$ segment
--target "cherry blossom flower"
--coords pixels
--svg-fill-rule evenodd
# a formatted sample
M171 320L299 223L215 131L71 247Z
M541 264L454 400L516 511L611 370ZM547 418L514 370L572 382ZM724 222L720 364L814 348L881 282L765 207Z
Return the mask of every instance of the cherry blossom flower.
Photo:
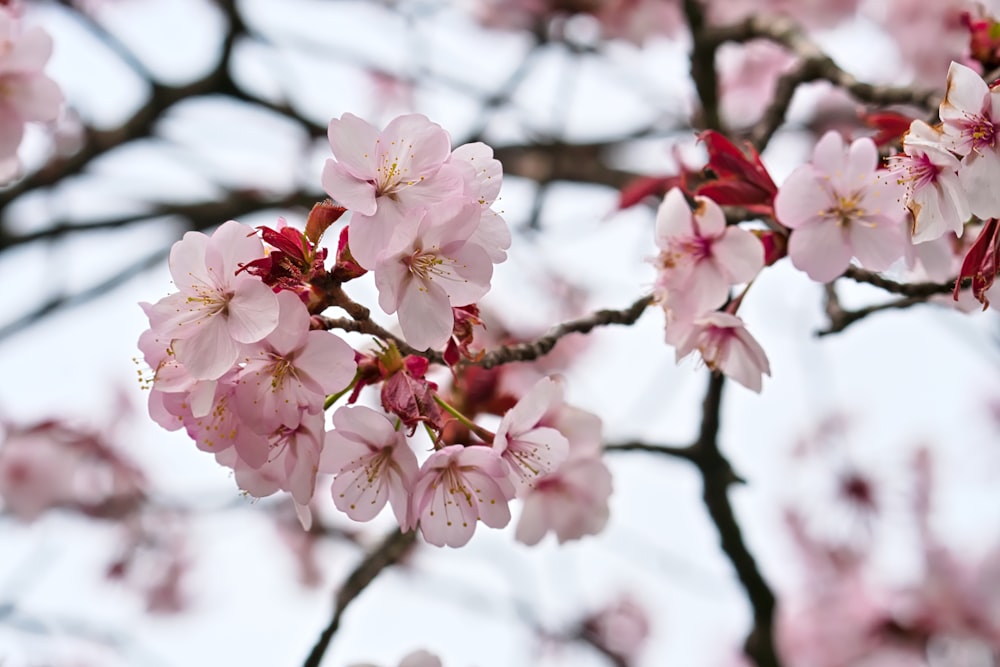
M695 350L699 350L706 365L711 369L722 373L751 390L759 393L762 388L762 375L770 375L770 366L765 353L759 344L746 330L742 318L723 312L709 312L695 320L692 327L677 345L676 356L678 361Z
M996 177L1000 170L1000 147L997 143L1000 118L1000 91L992 91L978 74L966 66L953 62L948 71L946 95L939 108L945 146L962 157L959 179L966 194L972 214L984 219L1000 216L1000 191L995 187Z
M566 459L569 449L569 442L558 430L540 424L542 418L563 400L562 384L547 377L537 382L513 407L504 414L493 443L493 448L508 465L510 470L509 479L513 483L517 497L523 497L539 479L553 470Z
M507 465L493 449L483 446L449 445L435 452L424 462L413 491L409 525L402 528L411 528L418 522L425 540L436 546L461 547L472 538L478 520L493 528L501 528L507 525L511 518L508 501L514 497L514 490L508 478Z
M848 266L852 257L856 257L864 267L879 271L884 270L904 255L907 243L902 226L904 215L902 186L886 176L886 172L878 169L878 152L872 139L860 138L846 148L841 134L830 131L815 146L811 163L799 167L784 181L775 200L775 214L781 223L792 229L788 249L793 264L816 281L827 282L842 274Z
M357 116L346 112L340 119L331 119L328 130L328 137L334 158L326 161L322 175L322 184L328 194L354 213L350 224L349 243L353 257L366 269L374 269L379 254L389 242L394 228L410 210L436 205L462 192L463 184L461 171L453 168L442 168L451 151L450 139L446 131L420 114L398 116L381 131Z
M307 506L313 495L324 438L324 418L322 413L304 413L298 427L293 429L282 426L267 438L268 451L266 460L258 467L253 467L240 456L224 451L216 454L217 461L234 469L235 478L239 487L255 497L263 497L271 495L279 490L288 491L298 506ZM300 521L307 522L300 514Z
M44 30L38 27L32 27L22 30L16 17L0 7L0 160L7 160L14 157L23 137L25 123L30 122L51 122L57 119L63 103L63 96L57 84L42 72L52 52L52 40Z
M469 240L485 249L494 265L506 261L506 250L510 248L511 240L510 231L504 219L490 208L498 196L502 183L502 164L493 157L493 149L484 143L476 142L460 146L453 151L446 163L462 170L465 187L464 194L465 199L480 203L482 216L476 229Z
M523 510L515 532L515 539L527 545L537 544L547 532L553 532L560 543L599 533L606 526L609 516L608 500L612 491L611 475L606 465L598 458L580 458L567 461L554 472L537 480L534 488L525 496Z
M621 597L587 618L584 623L584 632L595 644L624 663L629 664L637 660L649 638L651 629L651 622L649 612L628 594Z
M894 41L904 65L913 73L915 84L925 88L931 87L938 88L947 71L947 64L968 54L970 36L968 28L962 22L962 14L970 10L973 4L968 0L939 0L933 3L922 0L883 0L879 2L865 2L863 11L877 21Z
M897 176L897 183L904 185L906 202L914 220L912 239L913 243L922 243L936 239L950 231L961 236L965 223L971 215L967 196L959 181L959 162L941 143L941 131L920 120L914 120L903 141L904 153L892 158L890 172Z
M189 232L172 247L169 263L174 282L180 291L163 298L152 307L160 337L171 340L171 346L177 359L195 379L217 379L234 366L244 345L261 340L275 329L278 323L277 298L270 288L255 277L245 272L237 273L242 265L263 256L263 246L250 228L235 221L227 221L209 237L199 232Z
M449 340L455 323L451 307L469 305L481 298L489 291L493 267L488 254L482 247L469 241L480 217L479 204L467 204L443 214L435 223L431 215L410 216L397 230L393 245L384 252L375 268L375 280L379 293L379 304L386 313L398 312L399 323L406 341L416 349L442 349Z
M559 404L545 414L540 423L552 426L565 436L569 445L568 458L551 472L539 478L523 497L523 508L515 533L516 540L529 545L537 544L547 532L554 532L560 543L598 533L605 527L609 517L608 501L613 488L610 471L600 458L603 445L601 436L602 426L600 418L589 412L564 404Z
M240 417L259 433L269 434L281 426L297 428L303 412L321 412L326 395L337 392L349 384L356 371L353 349L329 331L309 331L310 316L306 307L294 292L282 291L277 296L279 307L279 326L246 354L244 367L238 374L235 394Z
M409 496L418 473L418 463L402 432L396 429L385 415L364 406L343 406L333 414L334 429L327 433L323 452L320 461L320 470L335 474L331 490L335 506L356 521L368 521L375 517L388 501L400 525L408 526L409 508Z
M692 317L720 306L727 300L729 286L751 280L764 265L764 249L759 240L748 231L735 227L727 227L724 214L716 203L706 197L695 197L696 209L692 213L680 188L673 188L668 192L658 210L656 220L656 242L661 251L656 261L658 275L655 289L665 308Z
M725 43L720 47L717 57L720 85L720 110L729 127L749 127L759 120L773 96L779 78L794 66L796 59L788 50L768 40L752 40L745 43Z
M253 468L259 468L266 463L270 452L267 437L269 433L259 433L240 416L239 402L237 394L236 372L222 377L216 384L214 395L210 410L204 413L195 410L195 405L190 396L186 396L181 408L190 407L190 413L184 415L184 421L187 432L195 442L199 449L209 452L217 452L233 445L240 459Z

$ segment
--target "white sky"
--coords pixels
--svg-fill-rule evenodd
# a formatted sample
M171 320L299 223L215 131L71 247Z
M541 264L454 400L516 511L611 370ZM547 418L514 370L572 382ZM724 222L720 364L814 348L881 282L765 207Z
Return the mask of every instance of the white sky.
M192 519L191 610L175 617L148 616L136 595L98 580L116 544L115 531L67 516L51 515L28 527L0 518L0 606L9 599L37 619L73 619L127 640L119 664L141 665L299 665L328 618L332 589L353 564L354 553L334 543L321 548L326 582L316 590L303 589L268 520L252 508L217 509L238 496L230 476L180 433L165 433L146 419L135 381L135 341L147 324L136 302L156 300L170 289L165 263L84 308L68 310L0 343L0 416L23 424L58 414L97 427L114 419L114 391L125 387L137 406L124 425L128 454L143 464L161 494L207 509ZM421 646L441 655L447 667L604 663L590 652L569 650L538 663L531 631L518 616L524 604L552 630L628 591L651 610L654 631L640 665L725 665L746 634L748 609L701 506L699 478L683 463L636 454L608 456L615 478L612 519L604 534L559 549L551 539L533 550L514 543L511 531L479 530L471 545L459 551L420 548L410 568L389 571L351 607L329 653L328 666L367 661L393 667L404 654ZM858 417L852 445L859 457L885 473L917 443L929 443L945 463L943 525L973 547L995 537L997 498L989 490L1000 461L986 446L997 437L984 408L1000 389L994 318L926 307L877 315L832 338L812 336L823 324L820 288L785 262L762 273L740 312L771 358L772 374L760 397L729 383L723 417L722 447L750 485L732 494L749 542L768 577L786 588L794 583L787 542L780 537L779 508L797 493L785 455L800 436L833 411ZM176 144L125 149L46 197L6 213L27 229L55 216L91 217L131 205L120 200L212 193L212 183L246 183L282 191L308 179L316 189L323 150L301 159L302 137L281 121L251 117L208 101L179 108L163 129ZM589 307L626 307L652 284L652 212L638 209L607 219L616 194L599 188L554 187L543 213L543 235L516 237L509 262L498 268L488 303L525 327L552 324L556 299L531 296L550 273L588 291ZM250 23L282 44L310 39L405 75L431 68L474 86L503 79L526 44L517 36L486 34L456 13L411 35L408 26L373 5L343 2L306 14L312 2L276 3L246 2ZM705 376L691 361L677 366L662 339L662 314L652 309L633 328L600 330L568 377L568 400L603 416L609 442L638 437L652 442L685 443L695 436ZM559 97L558 77L567 69L566 55L553 51L526 80L511 110L490 126L496 136L511 140L565 123L571 137L587 140L687 108L679 50L659 43L644 53L616 44L608 61L589 60L576 71L579 81L568 98ZM0 263L4 315L29 307L47 285L84 285L177 233L167 222L155 222L124 232L100 234L6 254ZM181 81L196 74L215 44L213 15L194 0L144 0L107 7L108 20L159 74ZM374 119L366 80L351 66L318 64L311 55L249 47L241 71L263 91L291 99L318 122L351 110ZM107 127L121 121L142 99L135 81L58 12L39 11L58 44L50 70L83 116ZM891 45L862 21L823 39L847 67L882 79L893 65ZM428 86L417 91L418 108L458 136L476 123L476 108L456 93ZM510 178L499 205L514 228L523 224L530 209L530 186ZM802 138L787 134L764 157L781 178L806 155ZM880 555L880 573L903 580L919 572L904 543ZM30 651L49 650L0 625L0 655L19 667ZM669 159L664 143L628 158L646 165ZM845 305L871 300L871 289L844 286ZM371 281L357 281L347 291L374 304ZM858 40L876 44L887 57L860 57ZM391 524L384 515L370 531L373 538Z

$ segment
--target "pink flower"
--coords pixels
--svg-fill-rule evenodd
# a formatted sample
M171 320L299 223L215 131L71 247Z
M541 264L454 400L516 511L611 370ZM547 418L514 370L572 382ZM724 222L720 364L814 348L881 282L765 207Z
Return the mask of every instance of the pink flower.
M942 122L943 140L946 147L963 157L958 175L967 197L971 213L983 219L1000 217L1000 193L995 186L1000 170L1000 147L997 143L999 129L995 123L1000 122L1000 91L992 91L981 77L968 67L952 62L948 71L947 90L939 111Z
M709 312L695 320L692 327L678 344L676 350L676 357L678 361L695 350L699 350L705 363L711 370L720 372L751 390L759 393L762 388L762 375L770 375L769 363L764 351L759 344L746 330L742 318L723 312Z
M600 459L603 446L601 435L602 425L600 418L589 412L561 403L547 412L540 422L554 427L569 441L568 459L538 481L524 496L524 504L515 534L517 540L529 545L537 544L547 532L554 532L560 543L600 532L605 526L609 517L608 501L612 490L611 473Z
M42 28L34 27L22 31L15 17L0 8L0 159L6 160L15 156L22 139L26 122L49 122L57 120L63 101L63 96L57 84L42 72L52 52L52 40Z
M967 195L963 189L958 175L960 163L945 147L941 140L941 131L920 120L914 120L903 140L904 153L893 157L891 171L897 178L897 183L904 185L906 202L914 220L912 240L915 244L937 239L949 231L961 236L966 222L971 214Z
M680 188L673 188L668 192L658 210L656 221L656 242L661 252L656 262L659 273L655 289L667 309L683 313L690 317L721 306L727 299L730 286L751 280L764 265L764 249L759 240L748 231L735 227L727 227L724 214L716 203L706 197L696 197L696 210L692 212Z
M623 594L620 598L586 619L584 623L584 632L598 646L610 654L619 658L622 663L628 664L637 661L650 635L651 623L648 611L630 596Z
M493 449L483 446L449 445L435 452L424 462L412 496L410 528L418 522L426 542L438 546L461 547L472 538L478 520L493 528L502 528L510 522L508 502L514 495L514 490L509 481L506 464Z
M461 170L465 186L464 191L465 199L479 203L481 208L482 216L477 227L469 240L485 249L494 264L501 263L506 260L506 250L510 247L511 239L510 230L502 217L490 208L498 196L502 183L502 164L494 158L492 148L480 141L463 145L455 149L449 157L446 164Z
M255 277L245 272L236 273L242 265L263 256L263 246L251 228L234 221L227 221L209 237L199 232L189 232L173 246L170 256L170 271L179 292L163 298L152 307L151 323L155 319L158 336L172 341L171 346L177 359L195 379L217 379L234 366L244 345L261 340L275 329L278 323L277 298L270 288Z
M75 452L46 429L9 431L0 449L0 495L4 510L23 521L32 521L49 509L73 504L80 484L75 481L83 461L83 452Z
M902 203L902 187L877 168L879 159L874 142L867 138L856 139L847 149L840 134L830 131L815 146L812 162L796 169L779 189L775 202L775 213L780 222L793 230L789 242L788 252L794 265L816 281L827 282L843 274L853 256L867 268L882 271L904 255L907 241L903 234L902 223L905 212Z
M294 292L282 291L277 296L279 307L279 325L262 341L254 345L246 357L246 365L237 375L236 396L240 417L258 433L269 434L281 426L297 428L303 412L321 412L326 395L334 393L344 388L351 382L356 370L353 349L329 331L309 331L310 316L306 307Z
M775 43L767 40L752 40L745 43L726 43L721 46L717 54L720 85L720 109L727 125L733 127L748 127L758 121L772 99L779 78L794 66L797 60L789 51Z
M324 436L324 418L322 413L305 413L297 428L280 427L267 438L268 451L266 460L261 466L254 468L243 459L225 451L216 454L217 461L234 469L235 477L239 487L255 497L264 497L281 490L288 491L298 506L307 506L313 496ZM300 518L305 524L302 507L298 507Z
M969 11L973 4L967 0L940 0L934 3L923 0L884 0L880 2L864 2L864 13L871 15L894 40L904 64L913 75L915 85L937 88L946 73L946 64L969 53L970 33L961 18L962 14Z
M540 424L543 417L562 402L562 385L545 376L539 381L509 410L504 414L493 443L493 448L509 466L509 478L515 487L516 496L523 497L539 479L553 470L568 457L569 445L567 438L557 430Z
M531 545L537 544L547 532L554 532L560 543L599 533L605 526L609 517L608 500L612 491L611 473L599 458L580 458L567 461L554 472L536 481L536 486L525 495L523 510L515 532L515 538L524 544Z
M408 528L409 512L409 496L418 473L418 463L402 432L396 430L385 415L363 406L343 406L333 414L334 430L327 433L319 470L335 474L331 492L336 507L356 521L368 521L375 517L388 500L400 525Z
M464 306L474 303L489 291L493 267L488 254L482 247L468 241L480 219L479 204L467 204L456 209L453 205L445 212L435 212L439 217L435 222L430 214L408 217L396 232L393 244L382 254L375 268L375 280L379 293L379 304L387 314L398 312L399 323L406 341L417 349L442 349L449 339L454 325L453 306Z
M354 212L350 225L349 244L352 254L361 266L370 270L374 268L379 254L391 239L394 228L410 210L436 205L462 192L463 185L461 173L453 169L446 169L438 175L450 153L450 139L446 131L422 115L414 114L396 117L382 132L356 115L348 113L330 121L327 135L335 158L326 160L322 175L323 187L329 195Z

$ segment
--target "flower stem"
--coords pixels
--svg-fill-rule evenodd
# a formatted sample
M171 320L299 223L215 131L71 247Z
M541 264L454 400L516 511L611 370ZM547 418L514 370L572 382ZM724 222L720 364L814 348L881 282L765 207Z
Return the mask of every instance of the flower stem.
M347 393L353 390L360 377L360 371L356 371L355 375L349 385L339 392L326 397L324 404L324 411L328 409Z
M474 423L467 417L436 394L432 396L438 405L470 430L474 434L487 443L492 444L495 436L494 433Z

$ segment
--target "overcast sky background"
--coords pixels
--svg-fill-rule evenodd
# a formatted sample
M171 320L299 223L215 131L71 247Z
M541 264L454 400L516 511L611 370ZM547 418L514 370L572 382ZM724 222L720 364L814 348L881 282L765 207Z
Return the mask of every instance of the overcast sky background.
M182 433L166 433L147 419L132 357L146 320L136 303L156 300L171 290L165 262L92 303L68 309L0 342L0 418L21 425L54 415L97 428L119 421L118 440L149 474L160 497L198 509L191 522L190 609L176 616L147 615L137 595L100 579L117 542L115 529L57 513L26 526L0 516L0 605L13 600L22 613L62 629L67 622L117 638L121 656L80 653L82 665L299 665L328 619L333 590L356 560L358 550L335 543L321 547L325 583L312 590L298 585L292 556L279 545L271 520L239 496L231 477ZM1000 466L988 404L1000 395L995 318L927 306L878 314L831 338L812 335L824 324L820 288L785 262L762 272L740 312L769 355L772 371L761 396L727 383L721 445L749 485L731 492L750 544L769 580L781 591L796 586L797 574L779 517L785 503L823 508L822 484L803 483L786 454L822 418L839 412L852 417L852 452L906 495L905 462L916 445L931 445L943 468L939 527L971 553L991 544L1000 506L993 488ZM604 534L559 548L551 538L532 550L513 542L513 532L480 528L470 546L457 551L420 547L408 567L389 570L352 605L327 657L328 666L365 661L392 667L410 650L425 648L442 656L446 667L605 664L586 647L539 655L524 609L552 631L628 592L649 609L654 630L640 665L730 665L749 624L749 609L702 508L699 478L686 464L640 453L608 455L615 482L611 521ZM274 42L247 46L237 61L241 78L262 94L285 95L320 124L348 110L381 124L400 109L376 115L371 83L351 61L373 62L401 75L430 70L479 85L507 77L528 47L521 36L483 31L458 10L409 23L370 3L256 2L247 2L248 22ZM322 199L318 174L329 147L313 146L289 123L210 99L181 108L161 130L172 142L125 148L47 195L6 211L21 229L41 228L54 219L84 219L120 212L150 199L195 198L231 182L280 191L308 182ZM642 208L612 216L617 193L603 188L554 186L541 213L542 232L516 234L508 263L498 266L487 305L511 326L537 333L560 318L560 298L545 287L552 275L585 292L587 309L626 306L647 291L653 280L653 211ZM688 110L691 98L682 45L656 41L644 51L615 42L604 57L576 63L555 47L536 64L515 94L515 108L492 120L486 133L502 143L561 126L572 140L604 137ZM663 339L663 313L651 308L634 327L599 330L567 375L567 400L602 416L608 440L687 444L696 434L706 373L691 360L678 366ZM0 257L1 319L23 312L54 287L91 285L146 249L178 237L178 226L163 220L7 253ZM164 82L186 81L207 67L218 42L218 16L195 0L133 0L107 3L99 14ZM42 6L28 16L51 31L57 45L49 70L83 117L105 127L120 123L144 99L141 81L60 10ZM843 65L858 75L884 81L900 68L891 41L860 19L821 37ZM450 131L457 145L478 119L477 105L446 87L430 84L415 91L416 108ZM920 575L911 532L902 527L876 557L879 575L902 583ZM0 624L0 663L19 667L45 648L45 637ZM778 181L809 155L807 137L787 132L763 156ZM533 185L508 178L497 206L516 230L529 220ZM662 174L672 163L665 142L647 142L625 158ZM375 287L367 277L347 286L354 299L374 305ZM846 307L870 302L878 292L859 286L842 290ZM393 524L384 513L366 532L374 540ZM119 415L118 392L128 394L134 413ZM272 225L277 213L267 212L240 221ZM808 113L810 96L804 94L796 113ZM333 62L315 57L323 48L334 54Z

